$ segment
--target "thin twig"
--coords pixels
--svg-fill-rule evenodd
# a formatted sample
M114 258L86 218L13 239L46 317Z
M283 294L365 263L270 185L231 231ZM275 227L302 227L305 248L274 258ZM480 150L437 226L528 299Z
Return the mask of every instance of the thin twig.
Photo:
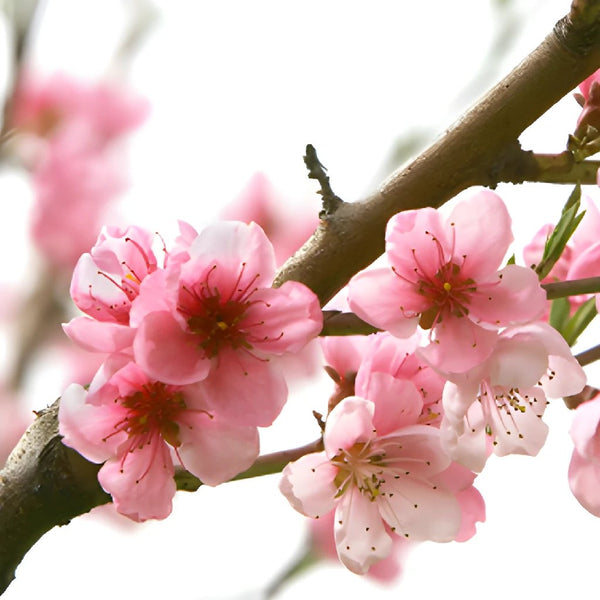
M543 284L541 285L546 291L548 300L565 297L588 294L600 293L600 277L593 277L581 279Z
M323 210L319 214L320 218L330 217L344 201L333 193L329 180L329 178L326 173L327 169L319 160L314 146L309 143L306 147L306 153L304 157L304 161L308 171L308 178L315 179L319 182L321 188L318 192L322 197Z

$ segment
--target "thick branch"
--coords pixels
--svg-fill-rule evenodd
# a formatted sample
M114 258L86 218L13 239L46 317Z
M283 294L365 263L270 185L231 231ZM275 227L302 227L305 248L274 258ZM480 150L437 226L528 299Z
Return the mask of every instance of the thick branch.
M600 3L595 0L585 12L576 11L561 21L550 35L530 55L431 146L405 168L395 173L370 197L363 201L339 206L334 214L323 219L313 237L282 268L276 281L279 285L288 280L301 281L314 290L324 305L357 272L369 264L383 252L385 225L392 215L402 210L441 205L462 190L475 185L493 186L499 182L508 162L520 151L518 140L519 135L562 97L600 66L599 16L590 22L588 17Z
M493 89L440 139L408 166L390 177L372 197L356 204L341 204L333 215L325 216L311 240L281 269L276 284L291 280L301 281L313 289L324 304L357 272L369 264L383 251L385 224L392 215L400 210L440 205L462 190L473 185L496 185L505 165L518 146L517 140L522 131L600 65L600 0L575 0L570 17L564 19L529 57ZM96 477L98 466L90 464L60 444L56 424L56 407L42 414L28 431L0 476L0 592L9 584L17 565L28 548L46 531L108 500L98 485Z

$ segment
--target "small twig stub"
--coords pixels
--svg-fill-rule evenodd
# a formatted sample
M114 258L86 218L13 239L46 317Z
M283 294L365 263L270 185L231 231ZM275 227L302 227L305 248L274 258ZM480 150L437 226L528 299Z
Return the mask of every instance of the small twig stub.
M308 177L311 179L316 179L322 188L317 192L322 196L322 202L323 208L319 214L319 218L325 218L332 215L343 202L333 191L329 181L329 177L326 173L327 169L319 160L317 156L316 149L310 143L306 147L306 153L304 157L304 162L308 170Z

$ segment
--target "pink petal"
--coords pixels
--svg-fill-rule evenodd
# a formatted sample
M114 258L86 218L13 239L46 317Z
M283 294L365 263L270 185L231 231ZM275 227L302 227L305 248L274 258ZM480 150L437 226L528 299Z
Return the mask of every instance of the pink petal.
M368 336L357 335L355 336L332 336L320 337L319 340L325 359L325 363L332 368L343 378L358 372L363 356L364 352L369 342Z
M449 223L454 223L455 239L454 257L465 257L460 270L466 276L476 281L497 271L510 245L514 239L511 230L511 219L507 209L501 198L493 192L488 190L482 190L468 199L462 200L456 205L448 219Z
M441 542L451 541L457 536L461 522L461 513L460 506L454 494L441 487L422 480L407 476L398 480L388 478L381 486L381 495L377 497L376 503L383 518L397 534L412 540L429 540Z
M572 456L568 473L569 484L572 492L581 505L593 515L600 517L600 463L596 460L589 460L583 457L574 449Z
M389 220L386 231L386 254L390 263L401 278L405 278L409 281L415 281L415 267L418 267L420 272L430 277L434 277L439 268L450 260L452 247L451 228L444 220L439 211L432 208L425 208L417 210L404 211L395 215Z
M227 420L233 425L268 427L279 414L287 399L287 386L282 373L276 364L248 355L225 349L219 355L215 367L204 381L209 399L209 410Z
M367 398L375 404L375 412L373 420L373 424L379 436L385 435L391 432L416 423L421 413L424 401L412 382L401 379L397 379L386 373L372 373L368 379L361 379L360 385L356 385L356 394L361 397Z
M182 444L178 449L178 453L181 458L186 469L194 474L205 484L214 486L229 480L252 465L259 454L259 441L257 429L253 427L236 427L217 418L211 419L205 414L194 414L190 411L186 411L180 422L180 439Z
M523 412L517 409L497 408L490 410L491 420L488 424L491 428L495 443L493 452L498 456L504 456L510 454L519 454L535 456L545 443L549 427L541 419L546 407L547 403L543 390L538 387L527 389L521 389L521 394L530 401Z
M104 321L100 321L87 317L76 317L66 324L63 324L63 329L68 336L78 345L86 350L94 352L112 353L126 350L132 346L135 333L135 329L125 325Z
M253 346L266 354L280 355L284 352L298 352L312 339L318 335L322 328L322 314L317 297L311 290L302 284L290 281L285 283L277 289L269 288L260 289L252 297L255 302L248 310L245 317L240 326L244 328L249 325L248 330L252 335L251 342Z
M543 345L548 356L548 365L538 378L546 395L552 398L558 398L579 393L585 385L587 380L585 373L573 355L571 349L561 335L546 322L535 322L510 328L502 332L502 338L521 338L525 335Z
M441 443L449 456L472 471L479 472L483 469L490 453L485 432L485 422L481 408L476 401L479 388L479 378L474 381L468 381L459 386L449 381L443 389L443 398L444 416L440 428Z
M463 373L477 366L489 357L493 350L498 334L494 331L480 327L466 317L447 317L435 329L435 340L427 346L417 350L416 354L436 369L444 373Z
M458 533L455 538L455 541L462 542L469 540L476 534L476 522L485 522L486 516L485 503L480 493L474 486L470 487L457 493L457 498L460 505L462 518L461 519L461 525Z
M418 424L406 427L391 434L378 439L378 445L385 451L389 468L401 473L402 477L409 476L428 480L448 468L450 464L450 458L441 446L440 433L437 428Z
M348 302L351 309L356 315L365 321L398 337L408 337L415 332L419 318L417 313L428 308L425 298L417 294L412 288L403 282L388 269L374 269L359 273L348 283Z
M221 292L222 296L226 297L232 290L238 275L241 275L238 281L238 287L244 288L253 283L261 287L270 286L275 272L275 260L273 248L263 230L255 223L246 224L241 222L231 221L221 221L204 228L193 242L190 251L190 260L183 268L186 275L196 268L195 264L217 263L220 267L215 270L215 284ZM259 279L253 279L258 273ZM220 271L224 272L221 280ZM242 270L242 265L248 266Z
M356 442L365 442L374 437L373 415L375 410L375 405L370 401L355 397L347 397L340 402L331 412L327 418L324 439L325 452L330 459L338 455L341 450L351 448Z
M185 332L171 314L165 311L148 313L141 322L137 331L133 344L134 354L136 361L147 373L152 378L167 383L178 385L189 384L206 378L211 367L211 360L206 357L202 349L198 347L197 336Z
M100 406L94 406L86 403L87 393L83 387L77 384L71 384L64 392L60 401L58 420L59 420L59 431L63 438L63 444L73 448L89 460L96 463L102 463L114 455L116 449L126 438L126 434L122 433L115 435L115 427L123 417L123 411L120 405L111 404Z
M335 497L337 490L334 480L338 473L338 469L330 463L324 452L308 454L289 464L284 468L279 485L280 490L295 509L308 517L317 518L332 511L335 505Z
M501 337L489 362L490 384L510 388L528 388L534 386L546 372L548 365L548 354L545 347L540 341L525 334L515 336L509 340Z
M377 505L359 491L355 486L351 486L341 499L336 510L334 532L337 551L341 562L352 572L358 574L365 574L372 565L388 556L392 547L392 541L385 528L377 509Z
M508 265L491 278L477 286L477 293L472 295L469 307L469 316L475 321L481 320L497 327L526 322L540 318L544 312L546 304L546 294L541 285L535 272L531 269L515 265Z
M570 434L575 446L576 451L580 454L582 458L593 459L600 458L600 437L598 434L598 427L600 423L600 397L584 403L577 407L570 430Z
M117 511L136 521L166 518L172 511L172 499L176 490L173 465L167 446L161 439L156 439L150 444L146 445L141 449L136 448L133 452L127 452L123 463L121 456L106 462L98 473L98 479L104 490L111 494Z

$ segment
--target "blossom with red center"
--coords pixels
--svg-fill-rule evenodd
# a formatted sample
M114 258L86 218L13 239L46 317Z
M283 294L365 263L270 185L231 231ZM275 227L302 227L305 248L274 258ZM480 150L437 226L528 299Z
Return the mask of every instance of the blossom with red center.
M261 228L253 223L221 222L205 228L189 246L189 259L149 275L142 283L139 295L132 304L131 325L137 329L133 345L135 360L154 378L178 385L204 380L221 412L227 411L228 418L235 422L263 426L270 425L282 408L287 392L284 377L272 360L286 353L297 352L321 330L322 317L317 297L307 288L298 282L288 282L276 289L270 288L275 270L273 249Z
M98 474L100 484L112 497L118 511L137 521L164 518L170 514L175 491L174 462L178 462L208 485L216 485L228 480L251 465L258 454L258 434L255 427L233 425L208 409L207 394L201 384L176 386L151 379L135 364L115 354L95 376L88 393L81 385L70 385L62 396L59 412L59 428L65 443L93 462L104 463Z
M547 397L554 398L576 394L582 390L586 381L586 376L561 335L547 323L538 322L509 328L500 333L493 351L486 361L468 373L460 374L445 374L451 380L445 385L442 398L444 413L441 429L443 445L454 460L477 472L482 470L491 452L497 455L518 454L536 455L544 444L549 429L542 419L547 403Z
M83 254L78 261L73 273L70 290L71 297L78 308L89 316L77 317L63 327L65 331L79 346L91 351L112 352L120 351L132 345L134 332L129 326L129 318L132 301L138 296L141 282L144 278L158 269L157 259L152 249L155 234L134 225L123 230L116 227L107 227L103 228L91 252Z
M353 278L349 285L349 303L352 310L364 320L399 337L409 337L418 325L430 331L430 344L419 351L427 361L445 371L462 372L469 370L489 356L496 339L496 330L504 326L530 321L541 315L544 309L545 295L533 270L512 264L498 270L512 240L510 216L502 200L491 191L481 191L475 196L456 205L448 219L443 219L440 212L431 208L401 212L389 220L386 233L386 254L391 267L364 271Z
M414 540L449 541L456 538L461 527L461 509L455 491L445 486L439 478L450 465L450 459L441 448L438 429L417 422L422 410L422 397L410 382L395 379L386 373L376 373L371 377L369 390L357 389L357 396L344 398L329 414L324 433L324 452L307 454L284 468L280 489L294 508L306 516L317 519L335 509L335 541L339 558L346 567L355 573L364 574L372 565L388 556L392 547L391 534ZM360 396L366 391L370 394L369 399Z

